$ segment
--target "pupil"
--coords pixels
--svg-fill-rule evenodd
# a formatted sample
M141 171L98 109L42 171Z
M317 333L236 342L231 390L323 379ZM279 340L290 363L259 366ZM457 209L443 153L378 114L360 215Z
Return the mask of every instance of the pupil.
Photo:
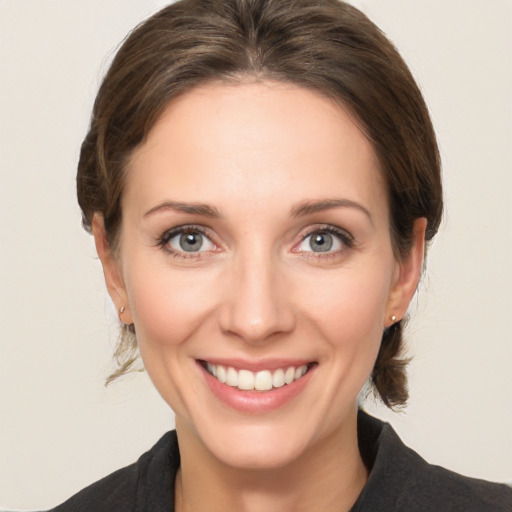
M202 244L202 235L197 233L187 233L180 236L180 246L184 251L189 252L196 252L201 248Z
M311 238L310 245L313 251L318 252L327 252L332 248L333 244L333 236L327 233L317 234Z

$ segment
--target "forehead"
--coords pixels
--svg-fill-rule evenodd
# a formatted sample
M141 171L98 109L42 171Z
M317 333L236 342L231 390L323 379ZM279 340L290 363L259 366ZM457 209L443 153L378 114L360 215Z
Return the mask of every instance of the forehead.
M358 126L353 116L339 104L319 94L292 84L265 82L233 85L215 83L195 88L172 101L152 129L145 143L135 151L129 167L125 198L127 202L135 196L145 205L167 195L172 199L205 202L229 200L229 204L250 199L261 204L271 202L278 193L281 204L338 196L365 203L375 208L387 210L385 188L373 148Z

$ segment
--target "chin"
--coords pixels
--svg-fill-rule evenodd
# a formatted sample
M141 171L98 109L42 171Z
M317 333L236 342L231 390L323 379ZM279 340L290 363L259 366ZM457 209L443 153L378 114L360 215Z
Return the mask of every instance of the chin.
M318 449L327 440L337 436L343 429L343 418L347 416L337 408L339 414L324 413L326 404L322 404L316 412L310 405L306 410L302 407L276 411L262 416L243 415L238 412L229 412L225 410L208 410L208 406L192 415L186 425L182 425L193 437L199 451L205 450L208 454L223 465L241 470L270 470L289 467L295 463L309 458L311 454L319 453ZM349 408L348 403L346 413Z
M224 435L218 435L204 440L206 446L215 458L228 466L242 470L267 470L283 468L298 460L305 451L309 443L303 432L296 428L291 433L290 428L284 429L256 426L229 429Z

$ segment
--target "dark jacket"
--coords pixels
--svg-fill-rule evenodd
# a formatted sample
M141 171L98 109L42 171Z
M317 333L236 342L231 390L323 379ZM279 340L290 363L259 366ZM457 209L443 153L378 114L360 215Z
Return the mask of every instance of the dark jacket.
M512 512L512 487L462 476L437 466L430 465L415 452L404 445L389 424L380 421L360 411L358 419L358 430L360 450L365 464L371 469L369 479L351 510L357 512ZM176 431L171 431L164 435L152 449L141 456L136 463L117 471L83 490L52 511L54 512L174 512L174 483L180 460Z

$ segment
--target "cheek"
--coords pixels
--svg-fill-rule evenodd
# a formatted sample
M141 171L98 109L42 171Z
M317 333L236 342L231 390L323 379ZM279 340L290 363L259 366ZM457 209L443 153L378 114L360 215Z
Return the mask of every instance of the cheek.
M360 272L354 270L333 274L323 282L319 282L307 296L307 304L304 309L316 331L329 347L325 355L327 361L338 368L338 373L345 376L358 390L371 371L379 350L383 332L387 303L391 284L392 272L381 264L372 271L367 270Z
M211 285L207 275L199 276L190 272L174 272L165 266L147 266L144 272L131 272L132 280L127 284L131 307L139 344L142 352L147 348L162 349L178 346L200 327L211 308Z

